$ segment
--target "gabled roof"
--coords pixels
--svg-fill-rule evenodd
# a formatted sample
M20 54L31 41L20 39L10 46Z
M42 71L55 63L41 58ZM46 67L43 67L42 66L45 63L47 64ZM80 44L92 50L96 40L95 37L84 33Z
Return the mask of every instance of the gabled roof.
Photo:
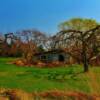
M34 55L38 55L49 54L56 54L61 53L65 53L65 51L61 49L55 49L53 50L45 51L37 53Z

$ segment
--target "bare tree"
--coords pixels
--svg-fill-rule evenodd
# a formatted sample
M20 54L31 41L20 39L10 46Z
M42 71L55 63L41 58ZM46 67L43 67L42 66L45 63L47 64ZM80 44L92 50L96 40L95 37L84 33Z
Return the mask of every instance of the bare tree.
M32 30L28 29L30 30L24 30L16 32L16 33L18 36L19 38L20 36L20 41L21 39L19 46L20 44L20 47L23 53L24 58L26 58L28 62L31 62L33 57L36 52L40 52L39 51L40 46L44 47L46 43L47 39L45 34L37 30L33 29Z
M62 48L67 50L67 52L68 52L73 56L77 58L77 60L81 59L84 66L84 72L87 72L89 70L88 67L89 59L95 55L94 51L94 47L95 47L95 51L99 49L97 48L100 48L100 25L98 25L98 26L85 32L81 31L73 30L66 30L60 31L56 37L55 38L55 48ZM95 53L99 53L100 51L98 52ZM92 51L92 56L91 54ZM76 53L77 51L77 55Z

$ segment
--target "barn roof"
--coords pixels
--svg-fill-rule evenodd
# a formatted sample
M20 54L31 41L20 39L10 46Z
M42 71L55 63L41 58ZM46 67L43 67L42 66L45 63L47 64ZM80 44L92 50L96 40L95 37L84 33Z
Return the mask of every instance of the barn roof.
M65 51L61 49L55 49L53 50L45 51L37 53L34 55L38 55L49 54L54 54L65 53Z

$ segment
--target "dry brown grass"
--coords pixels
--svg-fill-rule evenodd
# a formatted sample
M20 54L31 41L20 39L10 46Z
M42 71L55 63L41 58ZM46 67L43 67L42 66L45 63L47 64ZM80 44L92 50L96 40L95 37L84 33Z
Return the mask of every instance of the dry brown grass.
M14 64L18 66L26 66L24 67L29 66L30 67L35 66L41 68L46 67L51 68L58 67L65 66L65 63L57 61L51 62L45 62L39 61L28 63L30 62L28 62L24 59L17 59L17 60L10 62L10 64Z
M89 77L90 81L86 82L89 84L92 94L96 94L100 95L100 85L97 80L97 77L100 77L97 75L95 75L95 73L91 71L90 70L87 74L86 72L86 76Z
M21 90L17 90L16 88L16 90L6 89L0 89L0 100L100 100L100 97L97 95L92 95L94 96L89 95L79 92L69 92L56 90L43 92L39 93L27 93Z

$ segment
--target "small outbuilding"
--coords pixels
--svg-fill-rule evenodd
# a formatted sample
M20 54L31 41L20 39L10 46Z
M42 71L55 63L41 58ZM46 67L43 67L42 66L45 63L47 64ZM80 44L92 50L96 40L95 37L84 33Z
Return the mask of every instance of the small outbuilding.
M43 62L53 62L57 61L62 62L69 63L70 59L70 55L63 50L59 49L55 49L57 50L54 50L42 52L35 54L35 58L38 60L39 60Z

